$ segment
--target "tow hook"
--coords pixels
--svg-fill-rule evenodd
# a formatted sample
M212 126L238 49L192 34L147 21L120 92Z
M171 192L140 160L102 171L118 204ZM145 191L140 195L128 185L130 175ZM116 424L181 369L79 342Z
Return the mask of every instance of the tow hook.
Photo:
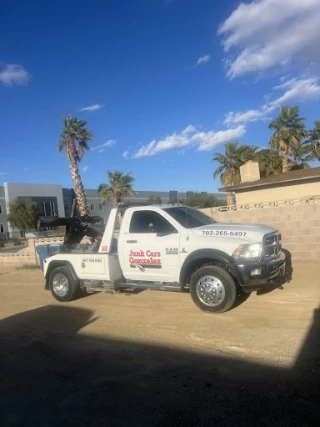
M271 278L268 282L269 285L276 286L277 288L282 290L283 289L284 289L282 285L280 285L275 281L272 279Z

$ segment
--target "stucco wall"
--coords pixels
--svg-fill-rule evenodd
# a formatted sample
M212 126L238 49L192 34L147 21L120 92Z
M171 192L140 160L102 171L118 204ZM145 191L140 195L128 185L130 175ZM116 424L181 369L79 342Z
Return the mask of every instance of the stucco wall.
M314 198L294 199L286 201L271 203L270 206L261 204L260 208L253 205L238 206L237 210L230 210L222 211L221 208L214 208L202 209L203 212L220 222L242 223L263 224L268 225L280 230L282 235L283 247L290 251L293 261L312 262L320 263L320 195Z
M40 265L39 257L36 251L36 247L40 245L55 244L59 244L63 243L64 238L58 237L51 238L32 238L28 239L28 249L24 249L16 253L12 253L0 252L0 270L2 266L9 266L16 267L24 265Z
M243 190L243 192L236 192L236 203L239 204L252 203L272 201L282 200L301 197L310 196L320 194L320 181L316 182L312 182L296 184L282 184L281 186L272 188L259 189L248 191L250 190Z
M3 266L7 266L16 267L26 265L37 265L38 263L37 259L35 254L31 253L15 254L17 253L0 253L0 270Z

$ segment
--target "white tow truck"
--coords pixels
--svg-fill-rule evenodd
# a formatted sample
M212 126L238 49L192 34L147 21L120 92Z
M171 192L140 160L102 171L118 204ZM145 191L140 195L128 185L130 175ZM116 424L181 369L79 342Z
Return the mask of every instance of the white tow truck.
M116 235L117 209L112 210L104 232L99 236L98 243L87 249L75 250L62 247L60 253L44 259L44 274L46 281L46 289L50 289L55 299L61 302L65 302L75 299L80 291L94 292L99 291L116 292L126 288L137 288L179 291L189 291L195 304L204 311L215 313L221 313L230 309L235 303L239 292L249 292L265 287L273 278L285 274L285 256L281 249L281 234L276 229L263 225L219 223L195 209L185 206L156 206L130 207L125 210L118 235Z

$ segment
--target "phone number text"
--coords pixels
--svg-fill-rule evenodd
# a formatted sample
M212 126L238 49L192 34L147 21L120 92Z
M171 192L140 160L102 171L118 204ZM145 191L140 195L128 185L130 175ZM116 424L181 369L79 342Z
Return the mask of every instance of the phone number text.
M246 232L234 231L211 231L213 230L207 231L203 230L202 233L202 235L209 236L237 236L242 237L246 236L247 233Z

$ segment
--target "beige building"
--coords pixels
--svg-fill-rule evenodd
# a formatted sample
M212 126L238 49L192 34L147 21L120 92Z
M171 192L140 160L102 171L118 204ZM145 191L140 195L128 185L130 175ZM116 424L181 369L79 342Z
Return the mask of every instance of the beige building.
M241 176L241 184L236 185L219 189L219 191L224 192L230 191L235 193L237 205L293 199L310 196L320 195L320 167L292 171L266 177L260 178L259 167L257 163L253 162L249 162L240 168Z

